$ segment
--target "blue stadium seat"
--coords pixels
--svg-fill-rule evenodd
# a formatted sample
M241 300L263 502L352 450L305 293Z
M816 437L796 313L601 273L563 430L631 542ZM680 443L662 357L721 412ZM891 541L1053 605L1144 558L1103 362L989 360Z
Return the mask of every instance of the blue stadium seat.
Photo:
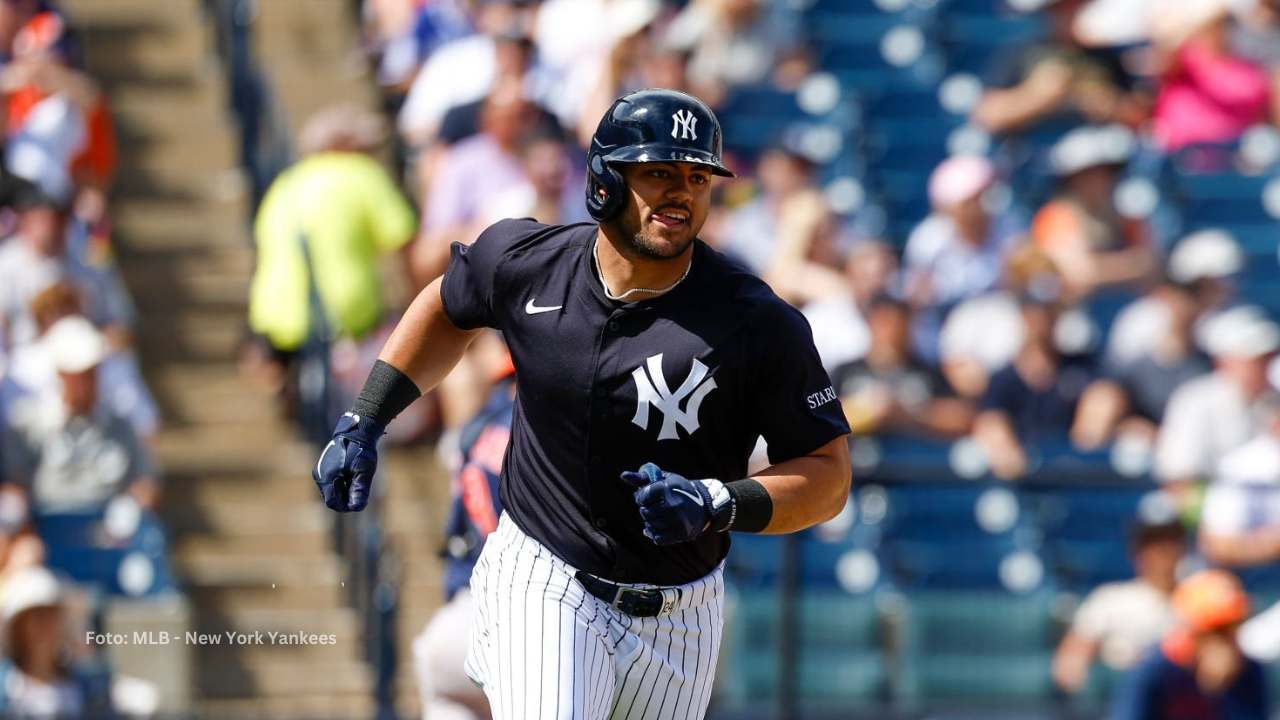
M882 617L871 595L854 596L838 592L805 592L798 597L796 609L798 666L795 670L799 693L806 702L827 703L831 702L860 703L881 699L886 695L888 678L881 636ZM724 690L731 705L740 706L776 697L781 669L778 665L779 616L777 592L755 591L736 594L726 641L731 644Z
M969 699L991 702L1044 699L1052 695L1050 664L1055 628L1052 613L1052 595L1046 592L1020 596L997 593L915 593L906 595L906 615L903 693L912 698L927 701Z
M946 542L1002 537L1013 538L1015 532L1025 525L1026 519L1016 496L1006 488L996 485L970 483L966 484L922 484L894 486L888 489L888 506L886 520L886 537L901 541ZM984 501L995 505L989 505L986 525L979 521L979 503Z
M1044 536L1044 551L1050 570L1061 585L1083 591L1102 583L1133 577L1133 569L1130 562L1128 540L1129 529L1137 517L1141 499L1156 488L1149 485L1131 486L1093 486L1040 488L1028 487L1024 493L1024 502L1038 521Z
M1273 596L1280 592L1280 561L1272 564L1257 567L1236 569L1236 573L1244 584L1251 592L1266 596Z
M959 481L950 464L950 452L952 444L948 441L909 436L885 435L869 439L875 444L876 462L865 470L859 472L855 480L855 485L870 481L890 481L917 482L925 479L938 482ZM862 468L861 459L856 459L855 464ZM855 445L854 452L859 452Z
M889 489L881 553L893 582L902 587L927 588L999 589L1011 584L1021 590L1029 590L1043 583L1043 569L1035 552L1036 534L1014 493L1003 487L978 484L899 485Z
M726 575L735 585L747 588L774 588L778 581L783 560L783 538L779 536L734 533L731 538L731 549L726 561Z
M887 696L888 675L883 656L877 652L829 652L805 650L801 652L796 670L797 688L803 709L838 707L847 711L852 706L874 704ZM727 660L721 688L723 694L722 717L741 717L744 710L769 704L777 698L780 673L786 671L779 667L777 655L771 652L748 651L735 654Z
M1043 580L1043 565L1038 556L1027 551L1021 551L1007 538L992 539L918 542L887 540L882 554L887 558L895 585L905 588L971 590L1002 590L1009 581L1004 571L1005 563L1015 557L1025 557L1036 566L1030 577L1013 581L1039 585Z
M1262 193L1271 178L1248 176L1232 173L1199 174L1191 173L1176 173L1174 179L1174 191L1181 202L1185 217L1197 224L1238 226L1274 224L1275 220L1266 211L1262 203Z

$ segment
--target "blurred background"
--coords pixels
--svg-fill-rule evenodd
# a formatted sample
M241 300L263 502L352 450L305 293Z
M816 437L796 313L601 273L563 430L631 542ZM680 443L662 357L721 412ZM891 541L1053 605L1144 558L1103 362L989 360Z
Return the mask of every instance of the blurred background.
M845 513L821 527L787 539L736 535L727 570L732 592L712 718L1145 718L1137 698L1177 704L1187 718L1280 717L1280 219L1280 1L1256 0L0 0L0 82L5 134L0 216L0 712L40 717L465 718L466 683L455 683L466 618L449 612L491 521L512 380L500 340L486 336L445 383L393 425L370 510L345 516L325 511L306 472L412 294L443 272L449 247L504 216L583 222L584 146L611 100L629 90L659 85L694 92L718 111L735 180L720 184L702 239L739 260L805 313L853 428L854 492ZM1224 696L1243 714L1213 714Z

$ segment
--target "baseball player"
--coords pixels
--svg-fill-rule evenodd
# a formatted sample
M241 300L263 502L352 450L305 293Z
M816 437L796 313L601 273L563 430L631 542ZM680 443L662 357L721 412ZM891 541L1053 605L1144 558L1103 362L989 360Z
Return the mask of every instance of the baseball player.
M313 473L327 506L341 512L365 508L376 463L376 441L393 417L443 378L482 327L501 329L520 377L510 441L503 463L500 492L504 510L470 579L475 611L466 666L499 720L547 719L634 720L702 718L709 701L723 624L723 561L729 549L729 532L790 533L832 518L846 502L851 480L846 421L803 318L759 280L696 238L708 214L713 176L732 176L721 162L721 130L712 111L693 96L650 88L617 99L600 122L589 149L587 207L596 222L552 227L529 220L504 220L490 227L470 246L454 244L447 271L420 294L389 339L351 412L341 418ZM747 460L758 437L768 442L770 467L748 478Z

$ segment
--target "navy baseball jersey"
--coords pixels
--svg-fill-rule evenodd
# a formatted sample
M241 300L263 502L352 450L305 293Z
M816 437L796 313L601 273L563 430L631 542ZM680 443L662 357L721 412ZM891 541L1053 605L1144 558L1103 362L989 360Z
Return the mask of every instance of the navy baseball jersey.
M499 499L499 477L509 439L514 405L514 377L496 384L483 406L461 429L458 444L463 463L454 479L452 490L453 503L446 525L446 541L443 554L446 560L444 584L446 601L468 584L486 537L496 529L502 509Z
M713 570L729 551L727 533L707 533L690 543L659 547L645 537L631 490L618 477L648 461L690 478L740 479L746 476L748 459L758 436L765 437L773 464L807 454L849 431L836 395L818 357L807 321L756 277L696 239L690 272L674 289L657 297L627 304L607 298L593 260L596 224L549 226L525 219L502 221L490 227L470 246L455 244L440 294L449 320L460 329L487 327L501 330L512 354L519 382L510 443L503 464L500 492L504 508L520 529L577 568L612 581L676 585L692 582Z

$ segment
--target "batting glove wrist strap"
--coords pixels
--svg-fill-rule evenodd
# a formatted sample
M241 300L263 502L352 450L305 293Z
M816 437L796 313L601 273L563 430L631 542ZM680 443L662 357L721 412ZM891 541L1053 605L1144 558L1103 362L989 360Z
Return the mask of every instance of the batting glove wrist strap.
M737 504L725 483L715 479L702 479L695 483L699 491L703 496L706 506L710 509L707 530L714 532L724 532L732 528L736 517Z

